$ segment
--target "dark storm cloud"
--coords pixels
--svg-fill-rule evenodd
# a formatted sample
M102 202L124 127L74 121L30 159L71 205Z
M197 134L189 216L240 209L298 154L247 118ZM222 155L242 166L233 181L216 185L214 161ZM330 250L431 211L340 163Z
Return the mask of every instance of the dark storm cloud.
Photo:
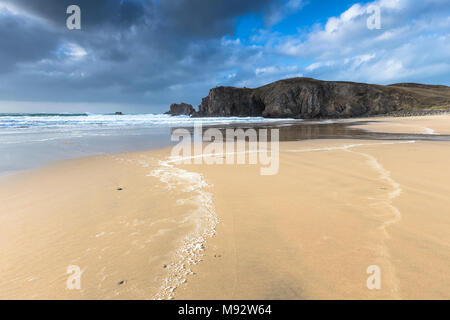
M96 26L106 24L127 23L129 24L137 22L144 15L145 11L144 4L149 2L144 2L137 0L37 0L6 0L5 2L16 6L26 11L39 16L49 21L55 25L65 25L66 16L64 15L69 5L77 5L82 9L83 23L86 27Z
M169 99L198 101L200 97L206 95L209 88L217 83L219 75L247 60L250 65L255 49L244 49L238 57L234 57L235 44L223 44L223 37L227 35L233 36L235 18L246 14L261 12L274 0L245 1L239 0L38 0L0 0L0 2L11 4L19 13L0 16L0 25L9 24L10 28L0 28L7 40L0 43L1 52L0 73L9 72L8 81L0 81L0 100L7 98L52 101L107 101L152 102L171 103ZM74 4L80 6L82 17L82 30L70 31L66 29L66 8ZM23 88L27 86L27 95L23 96ZM35 17L29 21L29 16Z
M51 56L51 51L57 46L58 38L50 30L33 20L28 19L22 16L12 15L8 15L0 13L0 73L13 70L17 63L39 60Z
M157 22L162 31L184 36L203 37L218 37L233 32L233 24L234 18L253 12L261 11L269 4L278 1L270 0L161 0L156 1L146 0L25 0L5 0L8 2L57 24L65 23L65 16L60 13L65 13L66 8L70 5L78 5L82 9L83 23L86 27L106 25L114 25L118 28L131 25L145 23L143 17L147 17L147 22Z
M168 29L177 34L196 37L202 37L206 38L213 37L219 37L225 34L232 33L234 25L233 22L235 17L241 16L251 12L258 12L264 9L272 0L247 1L239 0L216 0L212 1L198 0L167 0L160 3L161 9L160 13L166 18L165 23Z

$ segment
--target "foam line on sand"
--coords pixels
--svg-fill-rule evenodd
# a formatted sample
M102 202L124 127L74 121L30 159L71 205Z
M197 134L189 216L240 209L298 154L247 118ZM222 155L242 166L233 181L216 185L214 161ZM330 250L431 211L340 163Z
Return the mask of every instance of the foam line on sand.
M195 222L195 229L191 233L184 238L182 246L177 251L174 260L167 267L169 274L164 280L158 292L153 298L157 300L174 298L175 290L182 284L187 282L187 277L193 274L190 267L200 262L205 248L207 239L213 237L216 232L216 227L219 221L215 211L212 194L206 190L210 186L201 174L177 168L168 161L159 161L159 167L148 174L148 176L152 176L157 178L166 185L169 190L180 187L182 191L188 197L178 200L179 203L189 202L196 205L196 209L193 210L185 220L185 222Z
M387 199L382 203L389 208L392 214L391 217L384 221L379 228L383 233L382 243L378 248L378 253L382 259L386 262L387 268L387 274L390 279L389 283L393 284L391 290L395 297L400 298L399 287L399 282L396 276L396 272L394 266L391 261L391 257L386 242L390 237L387 228L401 221L401 212L393 203L394 199L400 196L402 192L401 185L391 178L391 173L373 156L369 154L352 150L358 147L364 147L388 145L403 144L408 144L415 143L415 141L402 141L400 142L366 143L356 144L350 144L342 146L317 148L296 150L288 150L288 152L294 152L298 153L303 152L343 151L358 154L366 158L368 164L379 174L379 178L388 184L391 188L387 195Z

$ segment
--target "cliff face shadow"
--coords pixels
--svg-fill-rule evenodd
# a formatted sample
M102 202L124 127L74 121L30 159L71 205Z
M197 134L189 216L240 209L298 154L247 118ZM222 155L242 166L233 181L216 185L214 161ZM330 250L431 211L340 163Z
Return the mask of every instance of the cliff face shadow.
M266 123L241 124L219 125L204 126L202 129L202 138L207 129L214 128L221 130L224 142L226 139L226 129L243 129L244 131L248 129L254 129L259 137L261 133L260 129L267 129L268 133L268 139L270 139L270 129L279 129L279 137L280 141L296 141L320 139L349 139L372 140L401 140L434 141L450 141L450 135L405 134L391 133L379 133L366 131L353 126L370 123L372 121L358 121L341 123L337 122L301 121L303 122L293 121L287 121L268 124ZM178 129L185 129L191 133L191 138L195 140L194 131L192 127L171 128L172 133Z

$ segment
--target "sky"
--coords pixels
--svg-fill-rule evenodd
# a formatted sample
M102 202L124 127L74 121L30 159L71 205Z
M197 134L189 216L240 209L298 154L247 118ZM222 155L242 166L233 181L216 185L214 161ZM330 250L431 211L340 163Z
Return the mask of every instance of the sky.
M166 111L173 102L188 102L196 107L212 88L217 86L256 87L284 78L309 77L323 80L350 81L384 84L407 82L450 85L450 0L382 0L368 1L332 0L129 0L0 0L0 112L77 112L108 113L118 111L130 113L157 113ZM69 30L66 25L67 9L71 5L78 5L81 10L81 30ZM373 25L378 13L380 25Z

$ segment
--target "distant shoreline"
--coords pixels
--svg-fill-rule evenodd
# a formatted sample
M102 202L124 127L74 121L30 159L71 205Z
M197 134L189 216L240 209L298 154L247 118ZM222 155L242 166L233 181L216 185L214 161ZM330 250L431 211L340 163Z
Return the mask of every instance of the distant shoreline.
M415 117L420 116L441 115L445 115L450 114L450 109L443 109L441 110L405 110L395 111L383 114L367 115L358 116L352 117L337 117L339 118L331 117L320 118L302 119L303 120L307 120L311 121L318 120L316 121L323 120L353 120L357 121L359 119L375 118L384 117L388 118L389 117ZM214 116L195 116L191 118L200 119L205 119L214 118ZM287 118L285 119L280 119L280 121L299 120L301 119ZM267 119L272 119L270 118L264 118Z
M365 118L386 117L413 117L420 116L439 115L443 115L450 114L450 109L444 109L440 110L406 110L396 111L384 114L376 115L372 115L357 117L360 118Z

